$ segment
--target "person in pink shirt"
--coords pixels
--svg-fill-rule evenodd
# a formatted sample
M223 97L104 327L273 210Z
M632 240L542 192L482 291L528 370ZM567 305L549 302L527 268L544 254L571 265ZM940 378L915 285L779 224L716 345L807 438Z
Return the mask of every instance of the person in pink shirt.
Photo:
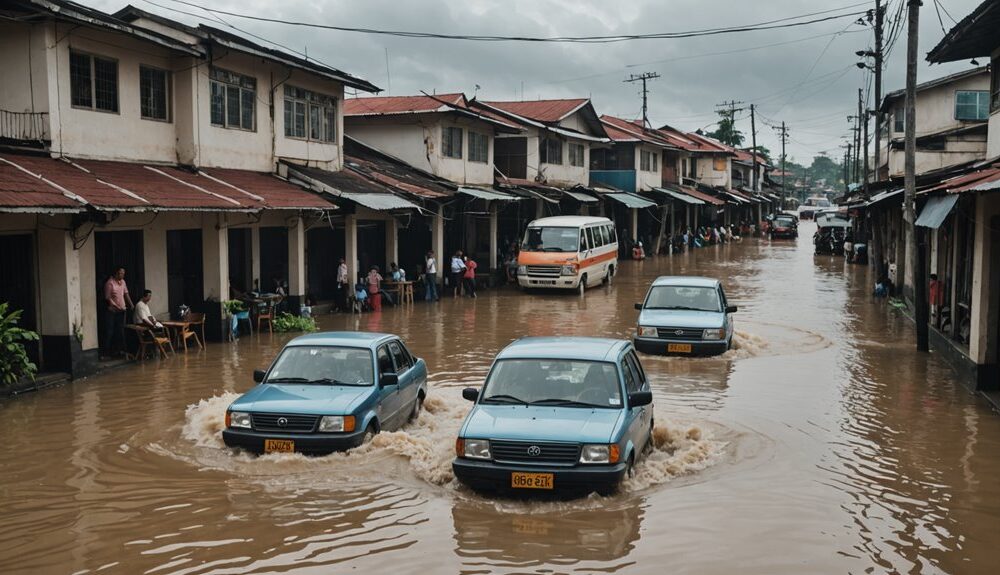
M105 357L111 357L124 352L124 329L126 314L126 310L134 307L125 282L125 269L120 267L115 270L114 274L109 277L104 286L104 300L106 312L105 326Z
M476 298L475 283L475 271L477 267L477 263L469 256L464 257L465 270L463 274L463 289L466 296Z
M373 311L381 311L381 300L380 283L383 279L379 272L379 268L377 265L373 265L367 277L368 291Z

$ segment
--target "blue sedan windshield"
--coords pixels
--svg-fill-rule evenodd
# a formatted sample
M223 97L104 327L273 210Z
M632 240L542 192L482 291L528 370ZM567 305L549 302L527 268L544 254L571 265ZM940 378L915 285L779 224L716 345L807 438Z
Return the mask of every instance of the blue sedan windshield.
M326 346L294 346L285 348L271 370L265 383L326 384L357 385L372 385L374 381L374 372L371 351L366 349Z
M650 291L643 309L665 309L718 312L722 312L720 296L714 287L665 286L654 286Z
M511 359L499 361L493 369L484 387L482 403L498 403L584 407L620 408L622 404L620 387L616 367L613 363L591 361L534 359Z

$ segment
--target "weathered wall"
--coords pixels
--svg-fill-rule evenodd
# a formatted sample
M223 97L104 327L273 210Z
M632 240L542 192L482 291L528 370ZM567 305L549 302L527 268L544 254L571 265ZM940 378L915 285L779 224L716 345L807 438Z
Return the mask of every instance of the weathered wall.
M729 158L725 158L725 165L723 170L715 170L715 159L711 156L697 156L696 166L697 174L696 179L701 183L712 186L719 186L727 188L731 187L731 162Z
M971 295L971 306L972 320L970 334L970 358L978 364L997 364L998 333L997 326L1000 321L1000 313L995 302L994 294L1000 273L1000 254L996 253L998 246L996 240L997 235L992 226L994 216L1000 216L1000 196L990 192L977 194L976 203L973 261L973 275Z
M662 184L662 175L660 163L662 160L660 149L652 146L644 145L638 145L635 152L636 187L638 191L647 191L654 187L660 187ZM655 169L645 170L641 169L641 151L647 151L657 157Z
M46 61L44 53L46 34L45 26L0 22L0 54L2 61L0 68L0 110L15 112L48 112Z

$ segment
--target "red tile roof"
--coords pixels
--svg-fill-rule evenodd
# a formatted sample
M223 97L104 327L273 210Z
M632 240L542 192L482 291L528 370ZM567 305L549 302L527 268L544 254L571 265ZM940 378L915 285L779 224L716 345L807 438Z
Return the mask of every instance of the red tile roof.
M428 113L438 111L450 104L455 106L466 107L465 96L461 93L454 93L431 96L424 95L352 98L344 100L344 116L384 115L422 113Z
M639 141L659 146L669 146L674 147L673 143L669 141L655 130L647 129L638 121L627 120L609 115L602 115L600 119L612 140L619 141Z
M85 204L51 184L42 179L38 173L11 163L9 156L0 154L0 209L7 209L11 211L79 211Z
M669 126L664 126L656 130L658 135L672 145L686 151L700 151L700 145L686 134Z
M693 132L685 134L685 137L694 141L698 146L697 151L716 153L720 152L734 154L736 150L733 148L719 141L712 138L700 135Z
M684 192L696 198L704 201L713 205L723 205L727 203L725 200L700 191L690 186L680 186Z
M577 98L578 99L558 99L546 100L499 102L495 101L485 101L482 103L522 117L545 123L551 123L558 122L586 104L590 100Z

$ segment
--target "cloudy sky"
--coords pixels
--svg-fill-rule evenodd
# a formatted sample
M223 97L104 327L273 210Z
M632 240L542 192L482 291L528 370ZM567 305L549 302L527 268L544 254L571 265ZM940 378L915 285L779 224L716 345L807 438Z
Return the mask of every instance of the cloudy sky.
M393 37L305 28L217 15L224 23L203 10L171 0L131 0L137 7L189 23L206 22L225 29L226 24L256 34L371 81L392 95L460 91L486 99L523 99L591 96L598 112L632 119L642 116L638 83L623 83L630 73L657 72L662 77L650 83L649 116L653 125L669 124L684 130L713 129L716 105L730 99L758 105L758 143L778 152L781 146L772 125L785 121L790 131L789 157L806 164L821 151L839 157L849 129L846 116L857 112L857 91L867 81L853 52L873 47L872 29L844 18L797 27L683 39L642 40L610 44L497 43ZM847 0L831 3L814 0L641 0L626 2L579 0L214 0L207 5L214 9L279 19L355 27L443 33L512 36L586 36L656 33L752 24L840 8L830 15L864 10L875 4ZM888 60L884 83L886 92L903 87L905 76L905 22ZM944 36L933 0L927 0L921 10L920 58ZM947 13L961 21L981 0L939 0L945 30L953 24ZM919 82L972 67L968 62L929 66L921 59ZM81 0L86 4L111 13L123 6L123 0ZM749 134L749 112L738 114L738 128ZM889 0L888 19L891 23L902 0Z

